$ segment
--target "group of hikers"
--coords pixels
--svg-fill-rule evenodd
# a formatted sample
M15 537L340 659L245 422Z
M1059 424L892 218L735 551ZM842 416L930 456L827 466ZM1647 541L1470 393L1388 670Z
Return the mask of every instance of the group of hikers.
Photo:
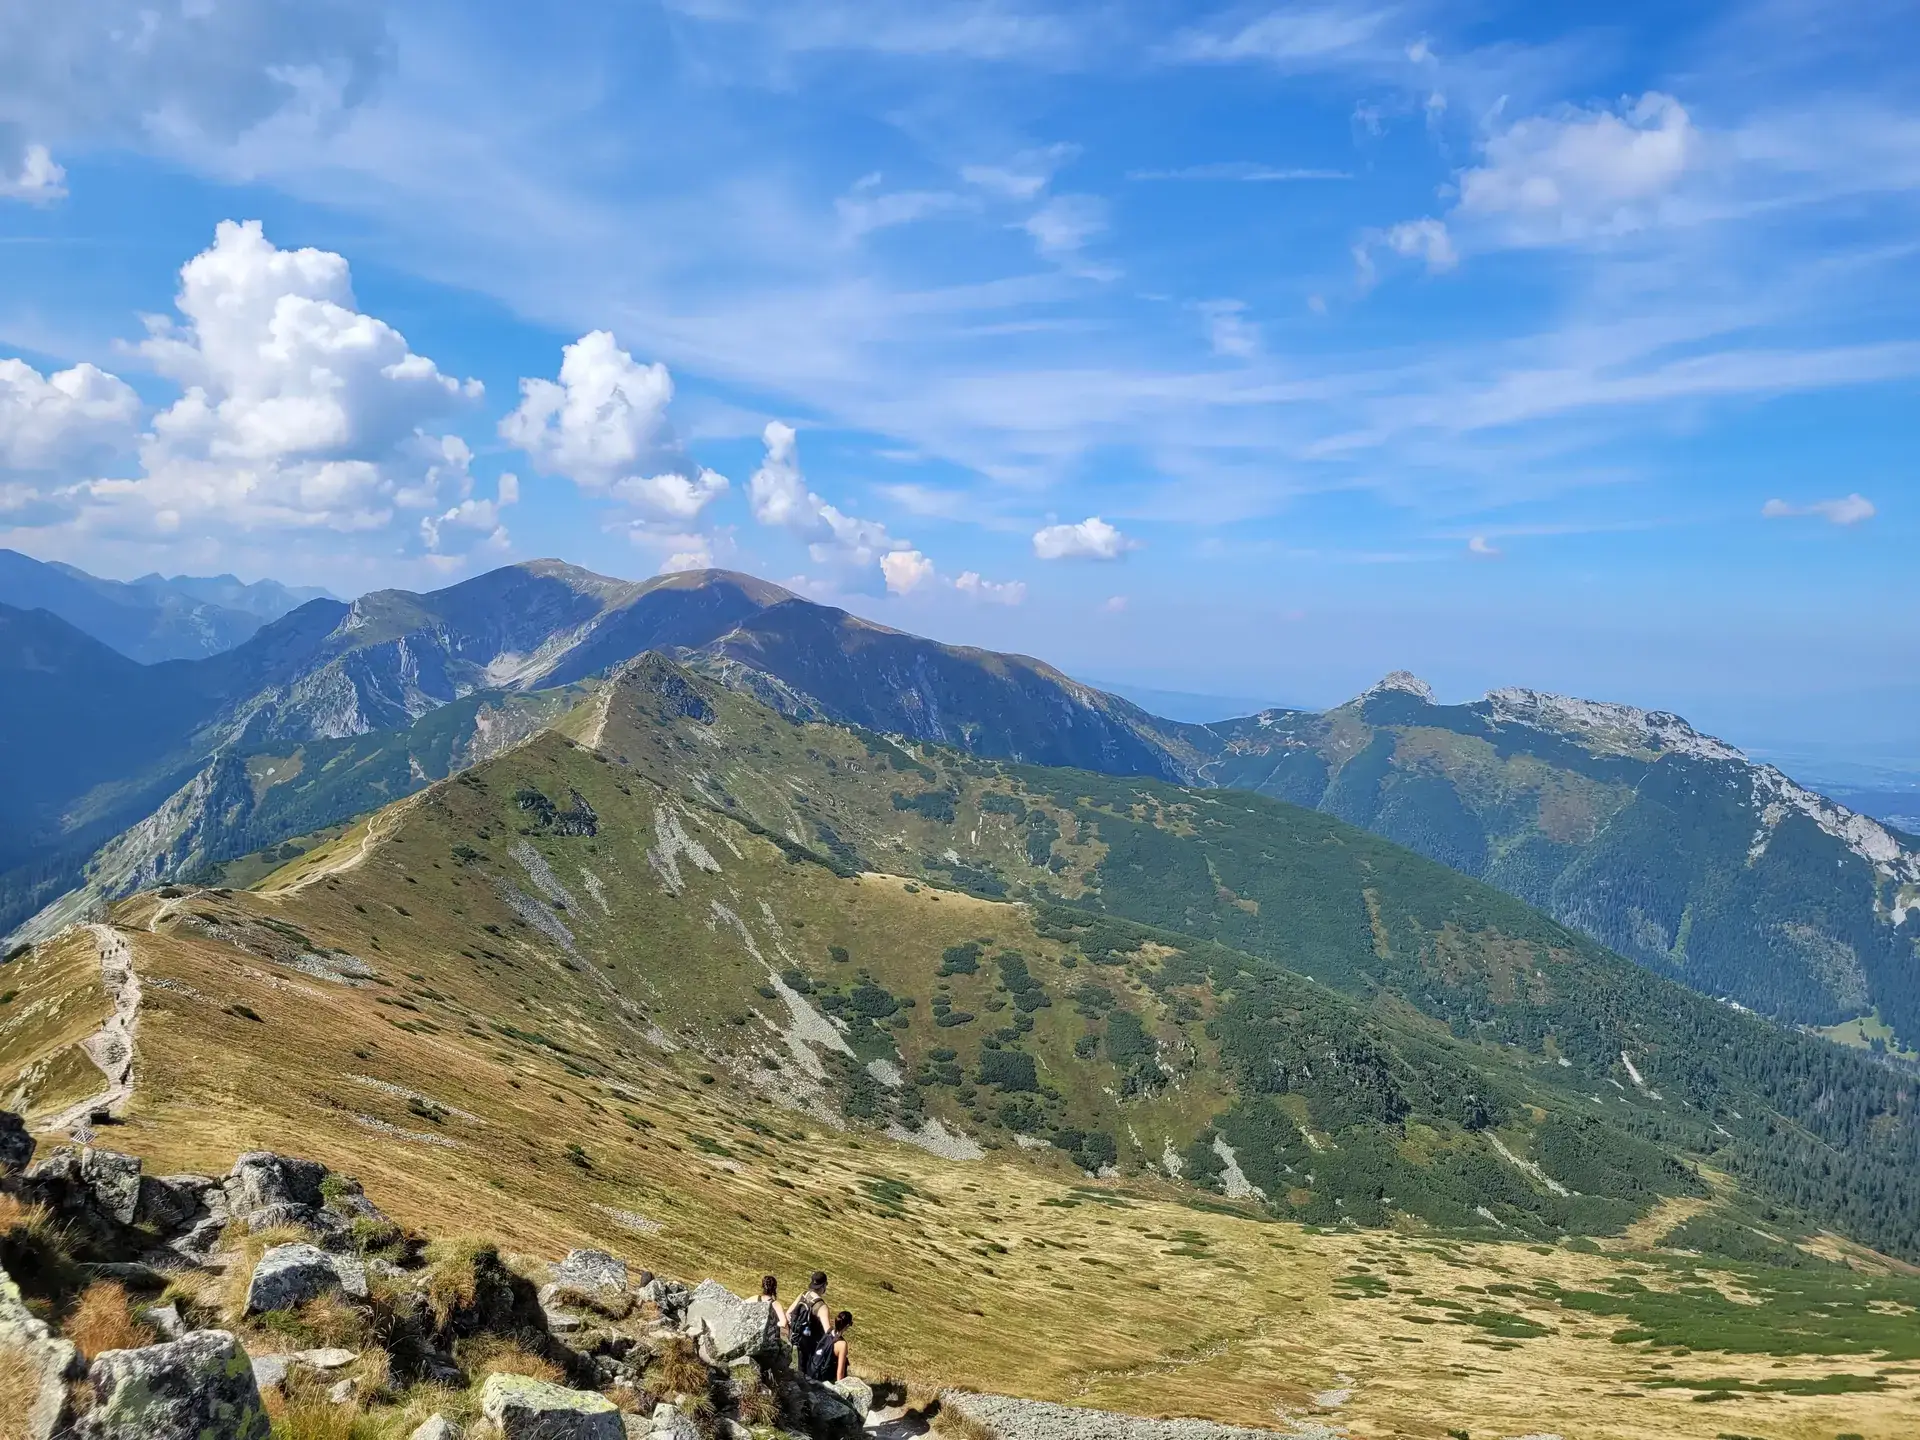
M777 1277L768 1274L762 1278L760 1299L771 1310L783 1339L794 1345L799 1372L807 1379L829 1384L845 1379L850 1373L849 1333L853 1325L853 1315L845 1310L831 1313L825 1299L828 1277L824 1271L814 1271L807 1290L786 1309L779 1302Z

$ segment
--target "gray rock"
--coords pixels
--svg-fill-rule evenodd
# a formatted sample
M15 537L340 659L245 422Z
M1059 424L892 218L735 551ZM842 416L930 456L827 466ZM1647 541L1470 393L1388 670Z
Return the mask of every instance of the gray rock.
M293 1204L319 1208L324 1204L320 1186L328 1172L320 1162L266 1152L247 1152L238 1157L223 1186L233 1215L247 1216L270 1205Z
M697 1425L691 1416L686 1414L670 1403L664 1403L656 1406L649 1419L648 1428L650 1434L663 1440L699 1440L700 1433Z
M855 1376L850 1375L831 1386L854 1410L863 1423L872 1410L874 1396L870 1386Z
M211 1214L205 1196L219 1190L219 1182L210 1177L192 1175L144 1176L140 1182L136 1221L153 1227L164 1236L171 1236L188 1229Z
M488 1377L481 1394L481 1414L498 1428L502 1440L625 1440L625 1427L618 1409L603 1396L590 1392L574 1390L521 1375L495 1374Z
M357 1352L335 1347L288 1353L263 1354L253 1357L252 1362L256 1382L263 1393L283 1387L288 1376L296 1370L323 1372L339 1369L360 1358Z
M22 1354L34 1373L33 1394L24 1417L26 1440L47 1440L59 1431L67 1409L66 1381L82 1373L83 1363L76 1347L70 1342L53 1336L48 1326L28 1310L17 1286L4 1269L0 1267L0 1347Z
M139 1158L108 1150L86 1147L80 1154L80 1174L82 1182L91 1193L100 1210L122 1225L133 1225L140 1200L142 1162Z
M831 1386L810 1383L806 1388L807 1396L807 1414L811 1427L817 1433L838 1434L859 1430L861 1423L860 1416L846 1397Z
M463 1440L460 1428L441 1414L434 1414L411 1433L409 1440Z
M246 1352L231 1333L201 1330L174 1342L131 1350L108 1351L97 1357L87 1375L94 1394L94 1405L72 1428L78 1440L268 1440L270 1428Z
M994 1435L1017 1436L1024 1440L1086 1440L1086 1436L1107 1440L1336 1440L1344 1431L1301 1421L1288 1431L1246 1429L1194 1419L1155 1420L1115 1413L1001 1396L949 1391L941 1396L942 1412L972 1423Z
M249 1280L245 1313L252 1314L289 1308L338 1290L355 1299L366 1299L368 1291L364 1266L349 1257L331 1255L310 1244L298 1242L273 1247L262 1256Z
M302 1228L325 1237L339 1236L347 1233L350 1224L344 1217L322 1207L296 1202L275 1202L240 1215L250 1230L257 1232L284 1227Z
M736 1296L709 1278L696 1287L686 1313L688 1331L700 1337L703 1352L715 1363L726 1364L738 1359L772 1354L780 1344L779 1332L772 1308L759 1299L749 1301Z
M168 1340L181 1338L188 1330L175 1303L145 1307L137 1312L136 1318L147 1324Z
M24 1173L31 1163L37 1143L28 1131L21 1116L9 1111L0 1111L0 1177Z
M349 1377L336 1382L328 1389L327 1396L329 1402L336 1405L343 1405L351 1402L357 1390L357 1382Z
M226 1226L225 1219L210 1215L193 1224L189 1229L170 1242L168 1248L185 1259L198 1263L210 1256L216 1248Z
M633 1309L634 1298L629 1288L629 1274L626 1264L603 1250L573 1250L554 1269L554 1288L576 1294L597 1310L614 1318L622 1318Z
M116 1281L134 1290L158 1291L164 1289L169 1279L167 1274L142 1261L83 1264L81 1269L93 1279Z

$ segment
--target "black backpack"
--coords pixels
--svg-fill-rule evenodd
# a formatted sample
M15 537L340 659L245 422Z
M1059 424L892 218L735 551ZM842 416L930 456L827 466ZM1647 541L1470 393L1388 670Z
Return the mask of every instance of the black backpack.
M797 1299L788 1315L790 1336L804 1373L808 1370L814 1353L824 1337L815 1308L817 1301L809 1294Z
M836 1335L829 1333L820 1336L816 1346L804 1365L804 1373L807 1379L821 1383L833 1383L837 1377Z

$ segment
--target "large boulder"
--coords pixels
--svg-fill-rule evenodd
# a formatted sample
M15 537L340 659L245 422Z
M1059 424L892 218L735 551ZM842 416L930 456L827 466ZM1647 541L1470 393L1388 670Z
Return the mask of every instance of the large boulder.
M671 1404L662 1404L655 1407L649 1420L648 1433L657 1440L702 1440L700 1429L693 1417Z
M8 1111L0 1111L0 1177L18 1175L25 1171L31 1163L37 1143L27 1130L21 1115Z
M554 1268L553 1296L543 1295L543 1303L558 1297L555 1303L566 1304L575 1300L613 1318L622 1318L631 1311L635 1300L629 1288L629 1273L626 1264L607 1252L589 1249L572 1251Z
M364 1266L350 1257L332 1255L308 1243L298 1242L272 1247L259 1259L249 1280L245 1308L247 1315L290 1308L337 1290L354 1299L365 1299L369 1294Z
M83 1362L73 1343L53 1336L48 1326L28 1310L20 1291L5 1269L0 1267L0 1349L22 1355L31 1374L24 1421L24 1440L45 1440L59 1432L67 1405L66 1381L81 1375Z
M51 1149L25 1169L20 1182L25 1197L56 1210L63 1218L105 1237L133 1223L138 1208L142 1163L138 1158L88 1146L61 1145Z
M88 1373L94 1404L72 1429L75 1440L256 1440L268 1440L270 1428L246 1352L230 1332L199 1330L173 1342L138 1349L106 1351L96 1358Z
M327 1235L345 1234L348 1221L326 1208L321 1186L328 1176L327 1167L316 1161L261 1151L241 1154L222 1186L229 1213L256 1231L283 1226L301 1227Z
M686 1312L686 1329L699 1337L703 1355L714 1363L727 1364L737 1360L775 1354L780 1346L779 1328L771 1306L760 1300L746 1300L734 1295L717 1282L708 1278L695 1288Z
M573 1390L524 1375L494 1374L487 1378L481 1394L481 1414L498 1428L502 1440L625 1440L626 1430L620 1411L608 1398L592 1392Z
M100 1210L122 1226L134 1224L141 1194L142 1162L139 1158L89 1146L80 1151L80 1176Z
M136 1218L139 1223L150 1225L164 1236L173 1236L189 1229L217 1207L222 1219L226 1218L225 1198L218 1181L210 1176L184 1175L144 1176L140 1182Z
M863 1423L872 1411L874 1399L873 1391L867 1383L855 1376L850 1375L829 1387L842 1397L856 1413Z

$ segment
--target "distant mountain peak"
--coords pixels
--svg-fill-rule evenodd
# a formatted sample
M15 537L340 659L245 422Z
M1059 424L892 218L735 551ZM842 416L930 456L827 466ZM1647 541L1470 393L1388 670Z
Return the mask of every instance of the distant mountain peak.
M1394 670L1359 695L1355 700L1362 701L1378 695L1390 693L1403 693L1412 695L1429 704L1437 703L1434 691L1429 684L1408 670Z
M1732 745L1696 730L1687 720L1671 712L1646 710L1624 704L1588 700L1518 687L1490 690L1484 701L1493 718L1573 733L1589 746L1605 750L1648 750L1677 753L1700 759L1748 763L1747 755Z

